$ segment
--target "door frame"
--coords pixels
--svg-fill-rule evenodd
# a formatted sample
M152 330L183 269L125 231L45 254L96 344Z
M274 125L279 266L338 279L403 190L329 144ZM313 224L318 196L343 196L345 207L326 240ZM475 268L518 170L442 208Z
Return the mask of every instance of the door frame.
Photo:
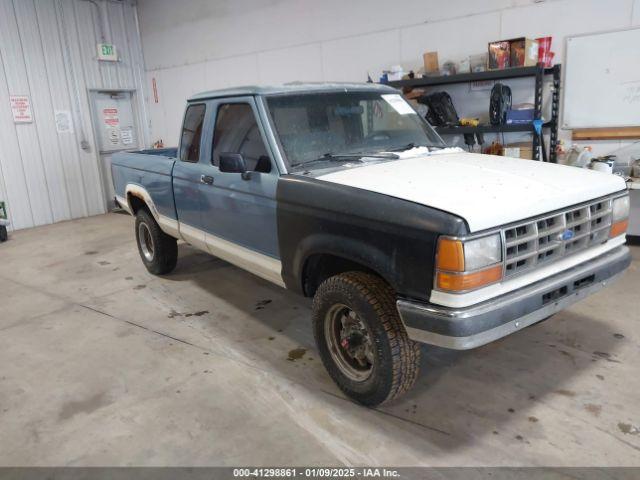
M107 179L104 171L101 157L103 153L100 149L96 127L97 129L96 120L97 120L94 100L97 93L129 93L131 96L132 110L138 139L137 148L142 149L147 148L143 141L146 136L143 132L144 125L142 123L142 119L140 110L145 108L139 106L139 95L137 89L133 88L87 88L87 97L89 110L91 121L91 132L93 139L94 157L98 167L98 172L100 180L100 187L103 200L104 210L108 212L116 208L113 198L108 198ZM119 149L109 153L113 154L132 149Z

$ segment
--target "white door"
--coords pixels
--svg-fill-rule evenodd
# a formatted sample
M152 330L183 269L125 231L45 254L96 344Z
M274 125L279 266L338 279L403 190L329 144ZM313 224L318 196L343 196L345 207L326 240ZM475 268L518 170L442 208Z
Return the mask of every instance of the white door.
M93 91L91 95L93 107L93 120L95 136L97 140L106 205L109 211L115 207L114 199L115 193L113 187L111 172L111 156L116 152L126 150L134 150L139 148L139 141L133 105L133 91Z

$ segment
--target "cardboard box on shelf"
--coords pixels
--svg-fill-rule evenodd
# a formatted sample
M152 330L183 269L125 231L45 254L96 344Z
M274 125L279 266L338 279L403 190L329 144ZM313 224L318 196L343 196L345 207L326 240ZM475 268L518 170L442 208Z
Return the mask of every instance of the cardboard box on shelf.
M526 38L520 38L518 39L510 40L510 66L514 67L535 66L538 62L538 52L539 48L538 41Z
M439 74L439 69L438 52L426 52L423 54L424 72L427 74L435 74L435 75Z
M533 158L532 144L529 142L518 142L506 145L505 145L503 149L503 156L532 160Z
M488 59L486 53L482 54L478 54L469 56L470 64L470 69L472 73L483 72L487 70L487 63Z
M510 43L507 41L498 41L489 43L488 48L488 52L489 56L488 63L489 70L504 69L510 67Z
M520 158L520 149L519 147L515 147L505 146L503 149L503 156L508 157L516 158Z
M489 69L491 70L515 67L535 66L538 62L538 41L522 37L518 38L491 42L488 45L489 61Z

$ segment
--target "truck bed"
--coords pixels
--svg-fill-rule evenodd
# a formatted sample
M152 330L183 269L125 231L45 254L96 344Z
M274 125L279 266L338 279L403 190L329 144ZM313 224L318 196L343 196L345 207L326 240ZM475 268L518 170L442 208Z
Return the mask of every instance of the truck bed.
M143 187L150 195L158 214L177 220L173 194L172 173L177 153L177 148L167 148L122 152L114 154L111 161L112 165L112 173L116 195L120 204L127 199L127 191L138 186Z
M134 151L130 151L127 153L141 154L148 155L161 156L173 158L177 158L177 147L171 147L173 148L153 149L149 149Z

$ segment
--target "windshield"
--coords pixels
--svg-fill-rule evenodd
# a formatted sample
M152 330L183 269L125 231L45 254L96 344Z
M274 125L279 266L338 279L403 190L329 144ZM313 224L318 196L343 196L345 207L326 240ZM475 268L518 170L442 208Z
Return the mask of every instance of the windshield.
M329 93L298 94L267 97L268 107L290 168L324 168L323 162L336 161L354 161L369 153L387 159L398 158L397 155L381 156L381 152L396 152L422 146L444 148L445 144L429 124L416 113L413 109L399 94L372 92L333 92Z

